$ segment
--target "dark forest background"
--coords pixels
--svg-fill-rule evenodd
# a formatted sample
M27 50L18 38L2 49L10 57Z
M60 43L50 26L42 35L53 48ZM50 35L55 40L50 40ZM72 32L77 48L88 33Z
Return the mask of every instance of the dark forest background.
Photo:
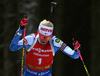
M53 0L53 1L57 2L57 6L54 10L52 18L52 21L54 25L54 34L72 48L73 48L72 43L72 39L73 37L81 43L81 53L85 63L91 76L100 76L100 54L99 56L100 52L100 0ZM27 27L26 31L27 35L33 32L37 32L37 29L39 24L41 20L50 18L49 17L50 9L50 3L52 0L0 0L0 76L20 76L21 55L21 50L14 52L13 52L9 50L9 46L17 29L18 29L20 21L23 17L25 15L27 15L29 19L29 24ZM56 54L54 61L53 68L53 76L87 76L84 68L80 59L75 60L70 58L60 51L59 50Z

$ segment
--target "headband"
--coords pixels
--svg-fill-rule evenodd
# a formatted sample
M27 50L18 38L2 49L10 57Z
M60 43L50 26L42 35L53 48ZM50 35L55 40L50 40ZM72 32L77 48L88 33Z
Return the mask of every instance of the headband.
M53 27L43 26L45 25L40 24L38 29L39 33L45 36L51 36L53 32Z

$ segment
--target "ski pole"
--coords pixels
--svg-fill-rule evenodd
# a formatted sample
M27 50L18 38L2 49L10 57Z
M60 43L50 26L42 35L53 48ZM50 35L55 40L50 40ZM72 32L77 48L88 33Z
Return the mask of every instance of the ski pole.
M26 27L24 25L24 29L23 38L23 47L22 54L21 67L21 76L23 76L23 75L24 65L23 67L24 63L24 59L26 47L25 46L25 37L26 31ZM25 16L24 14L24 18L27 18L26 14Z
M83 65L85 70L87 74L87 76L91 76L90 75L86 66L81 54L78 48L77 50L79 55ZM73 42L74 45L75 43L75 42L74 38L72 38Z
M51 2L50 5L51 7L49 19L51 21L53 10L54 6L55 8L57 4L56 2Z

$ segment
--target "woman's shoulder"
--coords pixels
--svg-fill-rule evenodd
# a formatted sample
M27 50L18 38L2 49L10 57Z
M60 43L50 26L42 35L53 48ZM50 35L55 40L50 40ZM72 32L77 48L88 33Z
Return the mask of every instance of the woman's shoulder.
M63 43L64 42L55 36L52 37L52 38L54 46L58 47L62 47L61 46Z

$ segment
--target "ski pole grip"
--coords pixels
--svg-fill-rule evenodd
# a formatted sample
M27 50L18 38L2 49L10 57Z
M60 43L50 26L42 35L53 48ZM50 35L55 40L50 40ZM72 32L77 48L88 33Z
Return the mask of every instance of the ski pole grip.
M57 3L55 2L51 2L51 7L56 7Z

